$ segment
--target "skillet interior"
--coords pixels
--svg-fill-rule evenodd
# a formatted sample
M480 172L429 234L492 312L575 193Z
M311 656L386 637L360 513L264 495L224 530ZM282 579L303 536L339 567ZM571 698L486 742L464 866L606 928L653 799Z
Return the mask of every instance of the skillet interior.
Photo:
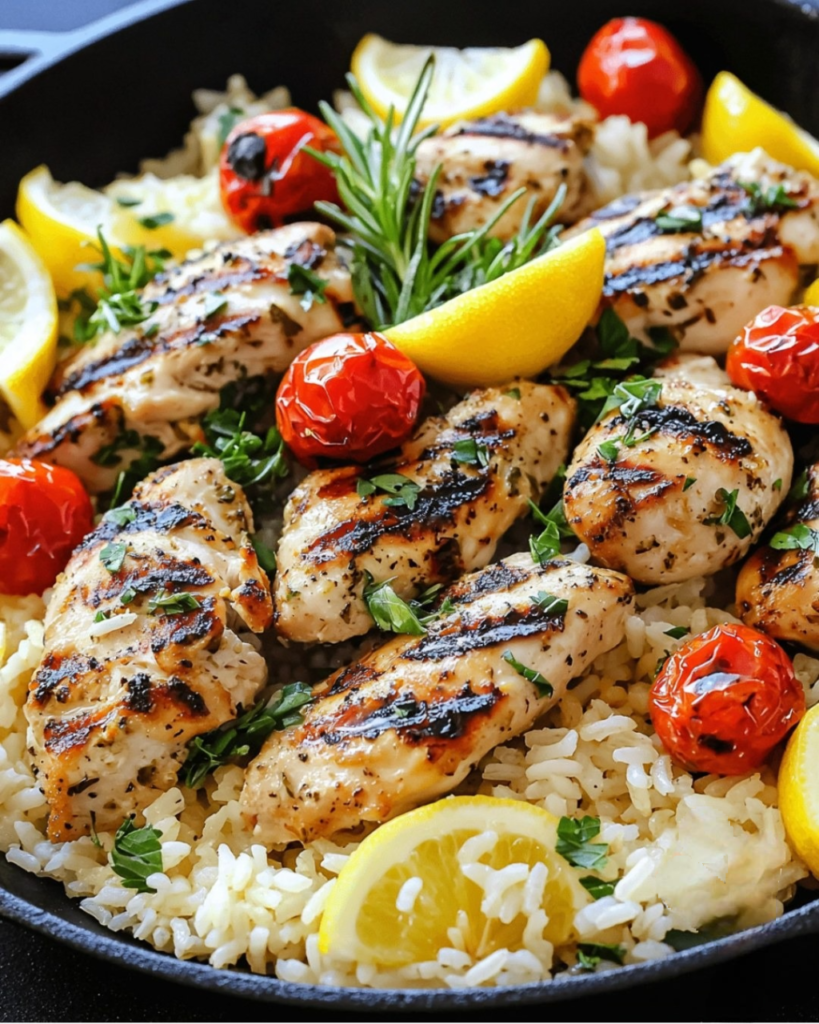
M515 44L536 34L548 40L554 67L571 76L588 37L602 22L625 11L623 0L582 0L582 4L518 0L499 11L497 0L413 0L412 6L373 0L356 0L355 5L309 0L277 5L267 0L187 0L103 36L90 27L84 44L61 60L16 73L0 85L0 129L15 144L5 149L0 170L0 216L11 215L18 178L40 162L47 162L58 179L102 184L121 170L134 170L141 156L162 154L178 143L191 115L190 92L197 86L221 88L230 72L241 71L257 91L282 83L290 86L297 104L311 109L341 83L353 45L365 31L377 31L392 39L459 45ZM555 1000L634 985L715 963L788 937L819 930L819 904L808 903L769 924L666 959L607 973L511 989L399 992L330 989L289 984L240 972L222 971L158 954L137 941L105 931L64 896L61 885L27 875L0 858L0 912L83 950L174 980L252 998L375 1010L460 1008ZM682 6L663 0L629 0L627 12L656 18L674 30L707 76L726 66L815 134L819 134L819 0L799 5L783 0L689 0ZM139 16L140 7L115 20L120 24Z

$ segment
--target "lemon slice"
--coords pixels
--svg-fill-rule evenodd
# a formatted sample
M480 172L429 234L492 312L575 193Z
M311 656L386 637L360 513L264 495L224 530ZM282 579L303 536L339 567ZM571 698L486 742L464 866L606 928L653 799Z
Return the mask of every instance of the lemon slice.
M447 125L464 118L474 118L534 105L539 87L549 67L550 54L542 40L534 39L516 48L472 48L464 49L394 44L375 34L368 34L360 41L353 54L351 68L365 97L380 116L386 117L390 105L395 108L397 121L401 120L416 82L429 55L434 53L436 64L433 78L420 126L436 123Z
M0 224L0 394L25 429L31 427L46 413L40 397L55 366L58 317L56 297L47 268L19 227L9 219Z
M550 252L492 282L473 289L436 308L382 332L426 373L454 386L486 386L502 383L516 376L531 378L560 359L578 339L596 310L603 289L605 242L598 228L583 233Z
M819 706L815 706L807 712L790 737L780 765L778 780L778 794L780 811L786 832L792 846L814 875L819 877L819 789L816 782L819 772Z
M807 289L804 296L804 304L819 307L819 279L816 279Z
M819 141L800 128L785 114L779 111L750 90L734 75L723 71L716 76L707 93L702 124L702 147L705 158L716 165L737 152L747 152L761 146L773 158L796 168L806 170L815 175L819 175Z
M439 947L452 945L447 929L460 928L467 952L479 959L502 947L512 951L522 948L524 928L533 911L541 907L549 918L542 935L557 947L572 938L574 913L590 900L571 867L555 851L557 819L545 811L520 801L481 797L451 797L403 815L382 826L366 838L344 866L326 904L319 932L319 950L362 962L393 966L435 959ZM518 881L492 904L492 889L503 889L504 877L493 873L517 864ZM524 897L525 879L536 864L540 866ZM519 896L529 901L524 905L514 903ZM474 839L472 851L463 845ZM482 884L472 879L486 876Z
M102 275L92 271L75 269L79 264L97 262L99 253L88 245L97 242L97 227L101 226L108 242L120 258L122 241L112 230L111 224L116 208L112 199L77 182L62 184L54 181L47 167L40 166L24 177L19 186L16 209L17 217L49 271L58 294L64 297L77 288L93 289L102 285Z

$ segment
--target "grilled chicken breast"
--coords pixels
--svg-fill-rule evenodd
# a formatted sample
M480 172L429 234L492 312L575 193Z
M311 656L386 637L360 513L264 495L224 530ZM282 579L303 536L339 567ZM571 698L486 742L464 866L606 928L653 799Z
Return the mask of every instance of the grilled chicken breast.
M781 641L791 641L819 651L819 567L817 563L817 539L819 535L819 463L808 469L808 494L788 515L784 530L790 531L799 526L806 528L791 534L793 542L801 541L807 547L779 550L765 546L756 551L744 565L737 580L736 599L739 614L746 623Z
M564 510L571 528L588 545L596 562L627 573L637 581L653 584L677 582L716 571L742 557L773 516L790 487L794 459L789 438L780 421L753 394L731 387L709 387L672 376L664 379L658 403L629 419L616 409L594 426L574 452L564 487ZM731 517L731 497L736 492L736 513ZM630 446L623 442L631 429Z
M300 725L272 735L248 769L241 799L244 813L261 842L276 844L327 836L365 822L380 822L453 789L492 748L520 733L561 697L570 681L583 672L595 658L621 641L632 600L632 583L622 575L561 559L537 566L528 554L519 554L461 579L441 596L455 607L429 626L426 636L396 637L319 685ZM534 683L521 673L522 666L541 674Z
M742 154L713 169L707 177L656 192L620 197L575 227L575 233L597 225L607 239L607 254L603 304L613 306L635 336L648 339L652 327L668 327L686 351L723 353L744 325L769 304L789 305L798 286L800 265L819 263L819 184L811 177L775 162L759 150L751 154ZM780 185L785 203L772 202ZM659 215L683 217L675 225ZM759 186L757 197L744 185ZM685 219L694 223L686 230Z
M312 472L294 492L286 506L275 583L276 622L280 635L291 640L337 642L368 632L374 626L363 595L368 580L389 581L398 595L408 600L428 585L447 582L490 561L501 536L540 493L567 456L576 405L563 388L521 381L504 388L475 391L443 417L428 418L393 460L366 468L351 466ZM384 492L359 493L359 483L385 474L401 474L415 491L408 504Z
M436 166L440 165L430 227L430 237L439 243L457 234L481 227L489 221L512 193L523 186L536 200L532 223L545 212L562 182L567 186L566 196L557 217L559 223L572 223L589 210L592 200L582 161L593 140L593 124L581 118L525 111L513 114L498 114L457 125L422 142L418 148L416 174L420 185L426 185ZM505 240L515 235L521 225L528 197L523 197L506 213L492 230L492 234Z
M158 304L154 314L137 328L104 335L96 345L83 351L57 374L50 388L56 403L46 417L17 444L16 453L73 468L92 492L111 489L120 471L134 461L149 437L163 460L188 448L201 434L196 421L219 404L219 389L239 379L285 370L296 354L313 342L340 330L353 309L350 274L334 250L335 236L329 228L315 223L300 223L223 244L207 254L164 273L144 289L144 301ZM304 266L326 281L325 302L315 302L305 312L287 280L291 265Z
M158 472L140 486L127 506L108 514L76 551L50 597L45 626L45 653L32 681L26 707L39 781L50 806L48 833L53 842L86 835L93 822L101 829L113 829L173 785L190 739L233 718L238 704L247 705L267 680L265 659L236 630L264 631L273 616L268 582L248 538L253 518L241 489L228 480L219 461L196 459Z

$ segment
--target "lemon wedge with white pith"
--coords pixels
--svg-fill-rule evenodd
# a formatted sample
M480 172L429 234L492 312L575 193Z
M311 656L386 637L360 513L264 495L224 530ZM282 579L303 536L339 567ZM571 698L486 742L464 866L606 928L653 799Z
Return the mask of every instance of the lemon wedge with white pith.
M583 233L546 254L488 284L477 287L440 306L382 332L424 372L454 386L492 386L516 377L532 377L559 360L576 341L592 318L600 299L604 276L605 240L597 228Z
M733 74L723 71L716 76L707 93L702 122L702 146L704 158L716 165L737 152L747 152L759 146L776 160L819 176L819 141L803 130L786 115L769 104L749 89Z
M58 317L56 296L46 267L20 228L9 219L0 224L0 396L25 429L32 426L46 413L40 397L55 366Z
M464 49L394 44L375 34L367 34L358 44L352 58L351 69L365 97L379 116L386 117L389 107L395 107L396 120L400 121L406 111L411 93L430 54L435 56L435 72L419 126L435 123L445 126L463 118L475 118L534 105L541 82L549 69L550 54L542 40L534 39L516 48L472 48Z
M395 818L368 836L343 867L324 909L319 936L320 952L389 967L435 959L439 948L453 944L447 930L457 928L463 937L465 949L476 960L502 948L512 951L522 948L527 920L541 908L548 919L542 935L557 947L572 939L575 912L590 901L571 866L555 851L558 820L546 811L519 801L477 796L447 798ZM496 874L504 869L512 869L517 879ZM504 887L504 896L490 892ZM494 886L493 879L508 885Z

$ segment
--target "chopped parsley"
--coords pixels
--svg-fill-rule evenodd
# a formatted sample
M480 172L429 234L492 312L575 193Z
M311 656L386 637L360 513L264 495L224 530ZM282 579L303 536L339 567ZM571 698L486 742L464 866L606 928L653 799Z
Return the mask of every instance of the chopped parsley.
M237 107L230 107L219 116L218 121L218 125L219 129L217 137L218 146L221 149L230 133L238 122L245 118L245 111Z
M774 534L769 545L776 550L811 550L819 554L819 532L800 523Z
M604 866L607 860L608 844L591 842L600 832L600 818L587 815L580 819L561 817L557 829L556 851L574 867L596 870Z
M664 631L664 635L671 637L673 639L681 639L689 633L689 628L681 626L676 626Z
M597 943L578 943L578 965L585 970L593 970L603 960L609 961L623 965L626 949L620 945Z
M705 525L726 525L741 539L748 537L752 532L751 526L742 510L737 506L738 488L729 493L721 487L716 494L716 500L724 507L721 514L708 517L703 521Z
M787 496L788 502L793 503L803 500L809 495L809 482L807 469L803 469L793 482Z
M109 469L123 464L123 453L128 452L133 453L119 474L110 499L110 507L115 508L129 496L135 485L159 466L160 458L164 451L164 444L153 436L143 435L132 429L123 429L111 443L102 447L91 457L94 463Z
M619 409L621 415L628 419L632 419L647 409L655 407L662 391L662 381L654 379L640 378L618 383L613 389L611 394L607 399L600 414L601 418L614 409Z
M96 614L93 621L94 623L98 623L107 620L110 616L110 612L103 610L99 610Z
M268 491L278 480L287 476L289 468L285 455L284 443L276 427L270 426L264 434L258 434L246 429L247 411L221 407L207 414L202 424L208 443L197 442L191 449L193 455L201 455L218 459L223 463L226 477L245 488L255 488L256 492L249 495L252 501L261 494L260 488Z
M227 306L228 300L221 292L216 291L207 294L205 298L203 309L203 315L205 319L209 319L221 311Z
M505 392L504 395L520 401L521 395L520 388L514 387Z
M268 546L256 535L252 535L250 539L258 560L260 567L269 575L275 574L277 567L277 560L275 552Z
M132 586L124 589L120 595L120 603L123 605L127 605L133 602L137 596L137 592Z
M602 880L592 875L588 875L579 879L580 883L589 893L595 900L612 895L615 888L615 883Z
M611 463L615 462L618 456L619 448L619 443L617 439L613 439L605 442L598 446L597 451L603 459Z
M132 507L128 506L120 506L108 510L105 514L104 520L113 522L120 527L124 527L136 520L136 513Z
M696 482L696 478L686 477L684 483L682 490L684 492L691 488Z
M419 618L417 612L405 601L396 594L389 580L377 584L371 575L365 572L365 585L363 596L370 614L378 628L388 632L412 635L422 635L426 633L426 628Z
M181 772L181 780L188 788L195 789L200 787L208 775L231 759L255 755L271 732L285 729L301 723L303 719L303 708L313 700L312 686L301 682L286 685L271 699L263 699L231 723L195 738L188 744L188 754Z
M314 303L321 304L326 303L327 299L324 293L328 283L308 268L300 264L294 262L289 265L287 276L291 295L301 295L300 304L304 311L309 311Z
M113 870L122 880L124 886L145 893L157 891L147 884L147 877L163 870L161 842L161 832L150 826L136 828L132 819L126 818L117 831L110 857L110 863Z
M657 214L655 218L655 224L662 233L677 233L698 232L703 230L702 210L694 206L688 205L678 205Z
M169 211L161 211L154 214L136 218L139 224L148 230L152 230L170 223L175 220L175 215Z
M540 590L532 599L532 602L541 609L544 613L555 616L564 615L568 609L569 603L567 599L559 598L556 596Z
M778 478L773 482L772 486L772 490L777 491L781 491L783 483L782 479Z
M769 212L778 212L797 208L800 204L790 196L784 184L770 185L765 189L757 182L738 182L741 188L748 194L747 211L753 215Z
M489 450L485 445L478 442L473 438L466 438L456 441L453 447L452 458L456 462L483 467L487 467L490 460L490 455Z
M356 489L359 496L365 499L378 491L385 493L389 495L383 502L386 506L397 507L405 506L411 511L415 508L421 489L418 484L402 474L393 473L374 476L369 479L359 478L356 485Z
M201 608L201 604L197 597L188 592L171 593L163 589L160 593L149 599L148 610L150 614L162 614L170 616L181 614Z
M142 199L130 197L116 197L116 203L123 208L132 208L138 206L142 203Z
M534 561L543 564L560 553L561 541L575 536L566 519L562 501L558 502L548 513L544 513L534 502L530 501L529 505L533 516L544 528L540 534L530 536L529 542L530 552Z
M126 544L119 542L110 542L105 545L100 552L100 560L107 571L112 574L118 572L122 567L127 550Z
M735 917L722 917L707 923L696 931L688 931L677 929L673 929L666 933L663 941L677 951L682 951L720 939L734 933L737 929L737 922Z
M502 656L505 661L520 675L536 687L540 697L551 697L554 691L553 687L549 681L538 671L524 665L514 657L511 651L505 651Z

